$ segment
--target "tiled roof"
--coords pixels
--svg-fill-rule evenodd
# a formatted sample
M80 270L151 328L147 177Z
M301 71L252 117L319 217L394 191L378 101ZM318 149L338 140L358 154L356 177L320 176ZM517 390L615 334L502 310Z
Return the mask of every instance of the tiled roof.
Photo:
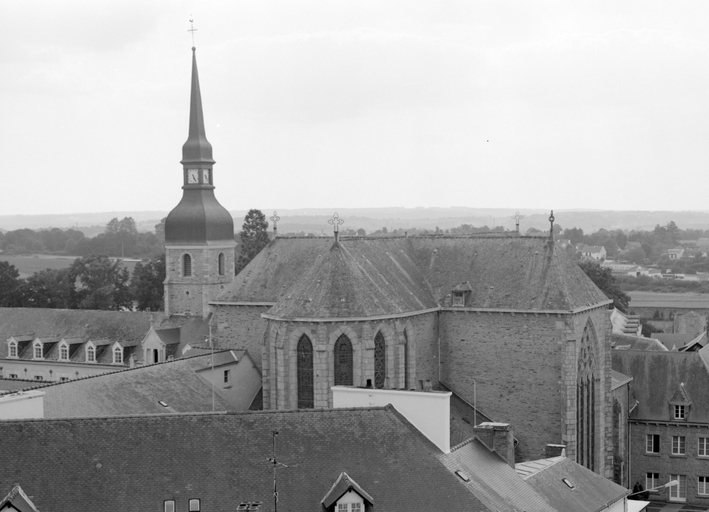
M630 377L619 372L611 369L611 390L614 390L632 381L632 377Z
M677 350L697 338L697 334L687 333L654 333L651 335L662 343L670 350Z
M274 240L239 274L231 285L219 295L216 302L264 304L274 304L268 314L278 318L322 318L368 316L420 311L440 306L450 306L450 293L462 283L469 283L471 291L466 306L474 308L525 310L572 310L609 303L607 298L557 244L550 244L546 238L499 235L467 237L343 238L335 245L332 239L312 238L279 238Z
M688 394L692 399L689 422L709 422L709 396L706 392L709 387L709 374L701 356L706 347L698 352L658 352L636 351L612 351L612 369L634 378L630 385L631 395L639 402L631 417L646 420L670 421L669 403L680 384L684 383Z
M552 463L525 477L525 481L548 501L556 510L580 512L596 512L611 504L623 499L630 491L619 485L595 473L565 457L551 458ZM570 488L563 479L569 482L574 488Z
M174 412L205 412L212 411L212 387L209 382L194 372L204 367L205 361L209 356L199 356L195 358L188 358L93 376L81 379L50 384L35 388L45 392L44 403L45 418L66 418L156 414L162 414ZM233 411L234 407L216 390L214 397L214 411ZM159 401L166 403L167 407L161 405Z
M115 341L129 341L141 339L147 332L150 326L151 314L144 312L130 312L83 310L73 310L30 308L0 308L0 358L7 357L7 345L5 341L12 336L18 335L47 336L99 339L103 338Z
M632 307L636 308L640 307L647 308L664 308L709 309L709 299L706 294L692 293L666 293L635 291L631 291L627 293L631 298Z
M348 491L353 490L363 498L367 502L371 505L374 503L373 498L358 484L346 473L342 472L339 476L331 488L322 500L322 504L326 509L330 507Z
M188 498L200 498L202 510L234 510L241 501L262 501L262 512L272 512L272 466L267 459L273 452L271 430L277 430L277 459L289 467L278 469L279 510L322 512L321 501L339 475L344 471L370 494L378 511L426 512L443 509L447 512L476 512L489 510L473 495L437 459L438 450L390 406L383 408L347 409L87 419L0 422L0 437L3 441L3 462L0 466L0 486L12 482L36 486L35 501L39 509L55 512L73 512L79 502L82 509L97 512L123 510L129 503L132 510L160 510L164 499L175 499L180 510L185 510Z
M640 336L634 336L623 334L611 333L611 340L614 350L633 350L656 351L669 351L659 340L652 338L648 338Z
M443 463L454 476L456 471L461 471L469 478L469 482L460 481L491 510L523 510L527 512L554 512L554 508L550 507L543 497L528 485L517 474L500 456L492 452L477 439L473 439L452 449L451 453L439 456ZM558 509L558 512L566 512L566 509Z

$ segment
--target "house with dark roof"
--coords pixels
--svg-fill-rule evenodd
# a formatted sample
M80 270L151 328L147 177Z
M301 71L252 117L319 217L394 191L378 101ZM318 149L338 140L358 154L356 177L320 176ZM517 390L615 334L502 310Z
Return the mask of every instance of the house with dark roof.
M0 502L0 512L39 512L38 510L34 505L31 499L25 493L19 485L15 485L5 497Z
M648 490L677 479L679 485L650 493L650 499L699 505L706 505L709 495L709 396L706 391L709 387L709 349L705 347L696 352L662 351L612 351L613 368L625 375L632 377L629 392L630 413L628 423L630 443L630 456L628 462L629 486L638 481Z

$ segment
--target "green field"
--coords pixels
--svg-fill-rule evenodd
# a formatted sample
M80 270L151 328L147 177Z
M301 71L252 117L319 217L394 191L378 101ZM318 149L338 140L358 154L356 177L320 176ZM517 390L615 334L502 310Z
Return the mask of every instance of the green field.
M38 255L26 255L18 256L0 255L0 261L7 261L16 268L20 273L20 277L24 278L28 277L36 272L47 269L57 269L68 268L74 261L78 257L72 256ZM137 260L131 260L123 262L132 274Z

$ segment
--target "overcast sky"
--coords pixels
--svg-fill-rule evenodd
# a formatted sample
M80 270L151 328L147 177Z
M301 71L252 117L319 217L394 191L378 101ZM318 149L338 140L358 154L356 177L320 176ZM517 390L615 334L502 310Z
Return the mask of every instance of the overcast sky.
M193 16L207 136L214 148L216 195L231 210L321 207L449 206L569 209L709 210L709 2L614 1L610 2L400 1L218 1L70 0L59 2L26 0L1 2L0 59L0 214L170 210L181 199L181 146L187 138L191 49L188 19Z

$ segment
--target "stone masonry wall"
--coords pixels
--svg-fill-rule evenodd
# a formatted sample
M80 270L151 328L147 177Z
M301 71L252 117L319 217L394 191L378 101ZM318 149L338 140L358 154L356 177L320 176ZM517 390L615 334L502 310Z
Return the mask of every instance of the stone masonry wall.
M216 307L210 322L210 337L217 347L232 349L246 349L258 367L262 370L262 346L267 323L265 319L261 318L261 314L270 308L266 306L231 306L221 305Z

